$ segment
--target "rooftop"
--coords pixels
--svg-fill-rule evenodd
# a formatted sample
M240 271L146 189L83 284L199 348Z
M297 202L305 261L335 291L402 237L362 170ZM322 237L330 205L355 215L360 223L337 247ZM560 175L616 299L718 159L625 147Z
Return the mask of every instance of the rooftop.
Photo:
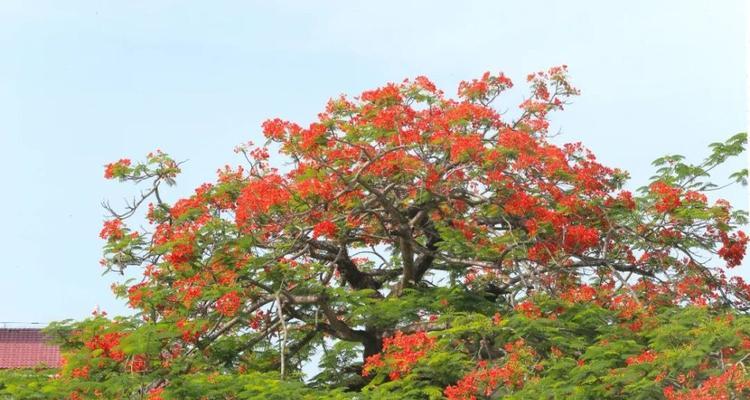
M44 366L51 367L59 367L62 363L62 359L58 346L48 343L48 338L42 333L40 329L22 328L16 329L0 328L0 369L19 368L28 368Z

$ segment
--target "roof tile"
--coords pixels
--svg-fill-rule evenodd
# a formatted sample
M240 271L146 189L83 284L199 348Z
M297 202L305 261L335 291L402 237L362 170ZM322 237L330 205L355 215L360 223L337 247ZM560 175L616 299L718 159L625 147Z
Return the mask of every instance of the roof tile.
M42 333L40 329L31 329L24 328L20 329L0 329L0 369L17 368L27 368L43 366L52 367L59 367L62 363L62 358L58 346L51 344L46 336Z

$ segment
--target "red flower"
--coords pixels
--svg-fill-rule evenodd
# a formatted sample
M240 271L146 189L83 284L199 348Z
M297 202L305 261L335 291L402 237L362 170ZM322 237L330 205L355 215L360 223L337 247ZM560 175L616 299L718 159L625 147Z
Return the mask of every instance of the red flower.
M718 251L718 255L726 261L727 261L727 267L732 268L741 264L746 252L748 241L748 236L743 231L739 231L730 237L730 236L723 232L719 235L724 246Z
M221 314L227 317L231 317L235 315L238 311L240 307L241 300L236 290L225 294L217 300L216 305L216 310Z
M591 301L597 297L596 289L588 285L584 284L570 289L566 292L561 295L561 298L567 301L574 302L586 302Z
M525 215L538 205L537 199L521 191L517 191L507 200L504 206L505 211L509 214L519 216Z
M596 229L578 225L574 225L567 228L563 244L566 251L573 253L581 253L597 245L599 241L599 233Z
M362 372L363 376L368 376L373 370L386 367L390 379L395 380L410 372L413 365L426 355L427 352L432 349L435 343L435 339L422 332L406 335L398 330L395 335L389 338L383 339L383 352L367 358Z
M513 82L502 73L495 76L491 75L490 72L485 72L480 79L474 79L470 82L464 81L460 82L458 92L459 96L469 100L473 100L488 97L488 94L496 94L503 90L513 87Z
M288 123L278 118L273 119L269 119L262 123L262 130L265 137L269 139L276 140L282 140L287 132Z
M728 367L719 375L710 377L703 382L699 387L683 391L677 392L673 386L668 386L663 389L663 393L667 400L688 400L711 399L727 399L742 398L747 389L750 389L750 379L745 371L737 364L733 364Z
M135 355L128 364L131 371L136 373L145 371L147 368L147 358L143 355Z
M82 367L73 369L71 375L75 378L87 378L89 375L89 366L84 366Z
M121 219L114 219L109 221L105 221L103 225L103 229L101 230L99 235L102 239L109 240L113 239L116 240L122 239L124 236L123 225Z
M491 397L500 385L511 388L522 388L527 378L527 366L532 363L536 353L532 348L526 345L522 338L514 342L507 343L504 348L508 355L503 365L490 365L485 361L478 362L477 369L468 373L454 385L445 388L444 393L449 400L477 400L477 395ZM535 369L540 368L537 363Z
M542 242L540 243L536 243L528 249L528 255L529 259L538 262L545 263L557 252L558 248L555 244L547 242Z
M324 221L317 224L313 227L313 237L317 238L321 236L325 236L329 238L334 238L338 232L338 228L333 222L329 221Z
M541 309L532 302L527 300L519 304L515 308L515 310L520 312L524 314L528 318L532 319L536 319L541 317Z
M201 195L205 193L210 187L210 185L206 185L202 190L198 191L199 193L194 196L190 198L182 199L178 200L170 209L170 215L175 219L179 218L186 213L195 209L205 210L205 207L203 199L201 199Z
M626 208L631 210L635 209L635 203L632 197L632 193L628 191L623 191L618 194L617 200Z
M122 361L124 358L124 353L119 348L120 339L125 335L119 332L112 332L101 335L96 335L89 341L85 342L85 346L91 350L101 350L103 356L110 358L116 361Z
M141 282L143 283L136 284L128 288L127 292L128 294L128 303L132 308L136 308L142 305L144 294L148 295L148 291L143 289L147 282Z
M154 388L149 390L148 393L146 400L163 400L163 397L161 397L161 393L162 394L164 390L163 386L158 388Z
M657 359L657 354L651 350L647 350L636 356L632 356L626 359L626 363L628 366L632 365L636 365L646 363L650 363Z
M127 173L128 169L132 162L128 159L120 159L119 161L112 163L106 165L104 177L107 179L112 179L112 178L121 176L123 174Z
M311 150L315 149L318 145L322 144L321 142L322 140L324 144L324 139L326 131L325 125L317 123L312 123L314 124L310 124L309 128L304 130L300 131L300 135L301 139L300 146L303 150Z
M465 136L458 136L454 137L451 147L450 152L452 162L460 161L462 158L466 157L470 159L474 159L479 155L483 149L482 139L480 135L467 135Z
M674 187L660 181L658 181L651 184L650 187L651 192L655 195L658 200L655 207L658 212L670 212L681 205L680 194L680 189Z
M272 208L286 203L291 197L288 191L284 189L286 183L283 178L277 175L269 175L264 178L251 181L241 190L239 198L237 200L237 206L235 218L238 225L243 225L249 220L259 215L267 213Z
M424 76L419 76L415 78L415 83L421 88L431 93L436 93L439 91L438 90L434 83Z
M401 101L401 96L399 88L393 84L389 84L384 87L369 91L363 92L360 96L361 100L378 104L389 102L396 102L396 103Z

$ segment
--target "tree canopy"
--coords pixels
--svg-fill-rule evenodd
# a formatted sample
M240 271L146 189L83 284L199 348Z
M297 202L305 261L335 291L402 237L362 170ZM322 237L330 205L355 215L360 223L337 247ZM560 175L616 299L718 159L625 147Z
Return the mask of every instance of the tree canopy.
M135 316L110 318L101 312L84 321L57 323L48 330L64 344L66 363L55 378L35 381L39 398L63 395L72 399L467 399L498 398L655 399L741 398L750 395L750 378L744 365L750 353L750 285L727 271L742 264L748 238L738 227L747 222L746 214L723 200L709 200L708 193L722 188L726 182L713 183L710 171L743 152L747 141L745 133L712 145L707 159L693 165L677 154L658 159L652 181L634 193L624 189L628 173L603 165L580 143L557 144L549 129L549 114L562 109L578 91L569 83L564 65L527 76L530 92L516 112L497 100L514 85L506 75L485 73L481 78L459 83L457 97L448 97L425 76L330 100L315 122L305 125L274 118L262 123L265 146L244 145L236 148L246 162L219 170L216 181L171 204L161 196L174 183L183 165L159 151L138 162L122 159L106 166L105 178L141 185L141 193L123 209L106 206L111 215L102 228L105 271L116 273L138 268L138 279L118 283L113 290L133 308ZM729 181L746 185L747 169L731 175ZM0 384L0 394L29 386Z

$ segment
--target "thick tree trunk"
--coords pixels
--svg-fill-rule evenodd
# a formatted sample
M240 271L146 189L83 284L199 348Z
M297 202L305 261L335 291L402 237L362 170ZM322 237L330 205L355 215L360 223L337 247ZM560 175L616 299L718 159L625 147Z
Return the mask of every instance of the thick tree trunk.
M382 332L378 332L368 329L366 332L368 333L362 342L364 347L363 356L363 363L369 357L376 354L380 353L382 350Z

